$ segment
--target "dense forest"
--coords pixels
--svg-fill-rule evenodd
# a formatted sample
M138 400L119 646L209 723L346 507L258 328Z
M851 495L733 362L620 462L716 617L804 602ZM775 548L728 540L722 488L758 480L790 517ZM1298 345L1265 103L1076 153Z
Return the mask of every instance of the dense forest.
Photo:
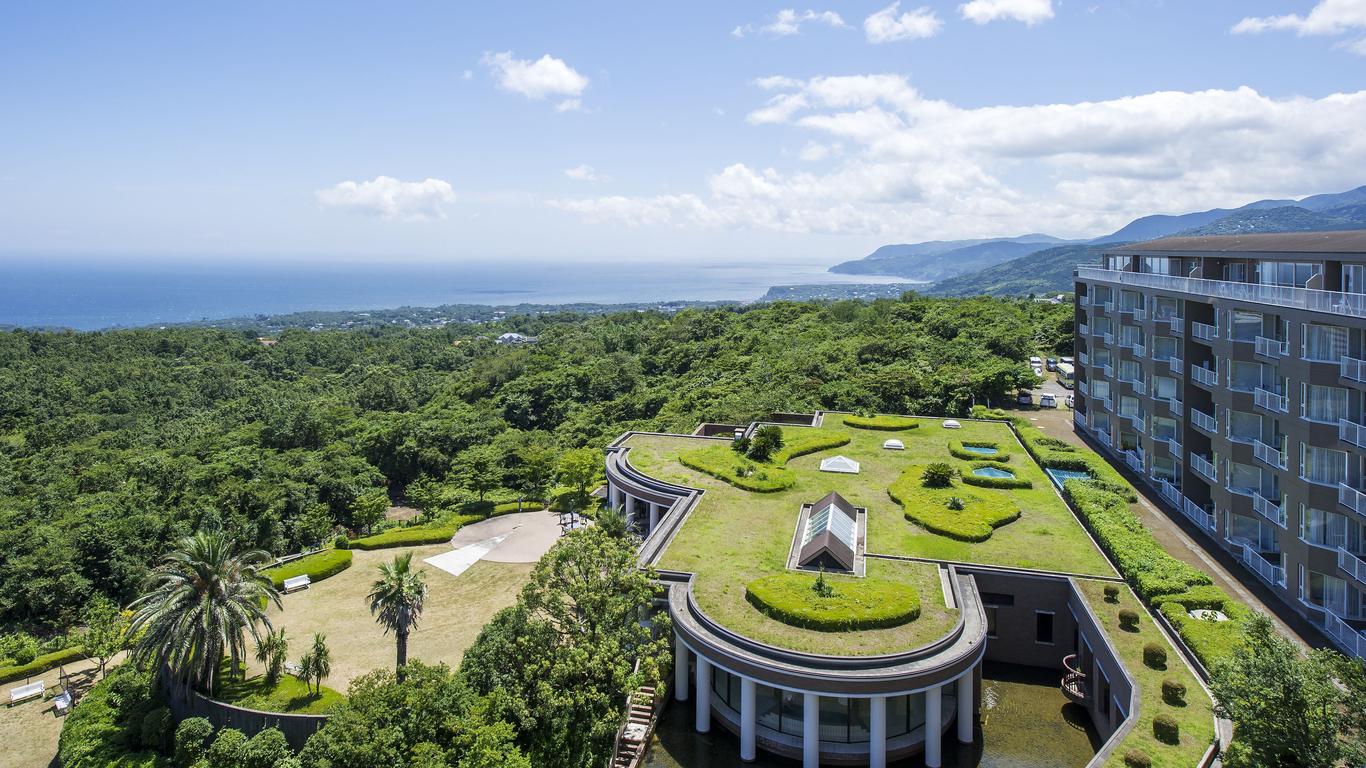
M56 632L77 621L85 604L100 593L125 603L168 542L194 530L214 528L277 554L297 551L345 529L371 528L388 500L413 500L420 508L487 498L536 498L538 472L529 469L573 447L600 446L625 429L690 429L700 420L744 421L775 410L844 409L963 414L973 402L996 402L1033 378L1025 358L1038 351L1071 349L1071 307L1004 299L936 299L909 295L897 300L629 313L516 317L497 324L409 330L287 331L265 342L252 330L153 329L90 333L8 332L0 335L0 623L9 629ZM511 329L540 337L535 345L498 345L492 337Z

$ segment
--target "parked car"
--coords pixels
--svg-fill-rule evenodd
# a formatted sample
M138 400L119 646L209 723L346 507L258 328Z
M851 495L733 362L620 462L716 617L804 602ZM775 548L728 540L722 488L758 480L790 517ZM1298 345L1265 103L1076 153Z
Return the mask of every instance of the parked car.
M1043 408L1056 408L1057 406L1055 395L1049 393L1045 393L1040 396L1039 406Z
M1044 375L1043 368L1036 366L1032 370L1036 377L1043 379Z
M1051 371L1055 371L1058 362L1055 358L1049 357L1046 361L1046 366L1047 370Z
M1068 409L1074 409L1074 396L1070 393L1066 398L1065 403Z
M1038 356L1031 356L1029 360L1031 366L1038 368L1043 366L1043 360Z
M1059 359L1059 363L1064 363L1070 365L1074 365L1075 363L1074 358L1070 356L1064 356Z
M1033 405L1033 396L1031 392L1023 390L1018 392L1017 399L1018 404L1023 405Z

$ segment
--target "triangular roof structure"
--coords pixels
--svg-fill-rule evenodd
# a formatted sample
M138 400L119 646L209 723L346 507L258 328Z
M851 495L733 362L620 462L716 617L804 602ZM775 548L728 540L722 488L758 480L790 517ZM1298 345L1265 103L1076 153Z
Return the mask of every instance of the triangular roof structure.
M798 557L798 566L804 568L816 567L853 572L855 567L857 516L855 508L838 494L833 492L812 505L802 535L802 542Z
M859 462L841 455L837 455L820 461L820 471L854 474L858 474L861 469Z

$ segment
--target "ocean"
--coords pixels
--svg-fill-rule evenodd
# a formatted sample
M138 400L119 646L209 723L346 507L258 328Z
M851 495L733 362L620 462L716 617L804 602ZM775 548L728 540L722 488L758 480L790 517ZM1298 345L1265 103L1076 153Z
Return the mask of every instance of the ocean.
M829 274L821 264L772 262L663 264L494 262L451 264L392 262L217 261L212 263L171 263L107 258L100 260L0 257L0 325L71 328L80 330L131 327L312 310L362 310L449 304L508 305L522 303L605 303L675 301L752 301L763 295L770 286L807 283L876 283L884 280L864 275Z

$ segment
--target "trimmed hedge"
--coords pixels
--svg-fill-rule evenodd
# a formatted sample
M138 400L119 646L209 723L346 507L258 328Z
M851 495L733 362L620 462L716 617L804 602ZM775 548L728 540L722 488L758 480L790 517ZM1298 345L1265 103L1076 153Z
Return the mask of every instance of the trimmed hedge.
M784 440L783 446L771 456L770 461L773 465L780 467L793 459L821 451L844 446L851 441L850 436L839 431L816 428L786 429L783 434Z
M1007 421L1011 423L1028 453L1045 469L1059 469L1086 472L1106 485L1120 490L1131 504L1138 501L1137 495L1118 471L1099 455L1089 451L1083 451L1065 441L1045 435L1027 419L999 410L977 406L972 409L972 417Z
M1215 586L1193 588L1183 593L1163 596L1154 605L1206 668L1211 668L1216 662L1237 652L1243 642L1242 629L1244 621L1252 615L1252 610L1231 598ZM1229 617L1229 621L1217 621L1192 617L1188 612L1196 609L1217 610Z
M309 576L311 582L320 581L348 569L352 563L353 553L348 549L331 549L311 554L285 564L264 570L264 574L269 576L277 589L283 588L284 580L303 575Z
M781 491L791 487L795 482L795 475L786 468L765 463L759 463L736 453L727 446L719 445L680 453L678 459L684 466L711 476L744 490L759 493L768 493ZM736 473L736 468L743 468L747 474L743 476Z
M960 474L962 482L967 485L996 489L1033 489L1033 482L1028 479L1016 477L1002 477L980 476L967 472ZM982 461L973 463L972 469L1000 469L996 462Z
M851 428L882 431L900 431L914 429L920 426L919 422L913 418L893 416L868 416L848 415L843 418L843 423Z
M424 525L395 528L375 535L350 541L351 549L372 550L395 547L404 547L443 543L449 541L460 528L469 523L484 519L480 515L456 515L446 520Z
M1010 454L1001 450L999 444L994 441L951 441L948 445L949 453L956 458L968 461L985 461L1003 463L1010 461ZM968 447L994 448L998 451L994 454L980 454L965 449Z
M0 667L0 683L6 683L40 674L58 666L86 658L83 647L79 645L35 657L32 661L25 664L4 667Z
M829 597L819 597L812 587L817 579L814 575L789 571L759 578L746 584L746 599L757 609L774 619L793 626L822 631L846 631L895 627L914 621L920 615L920 601L917 591L908 585L880 579L824 577L833 594Z
M1154 736L1157 740L1167 744L1178 744L1180 740L1179 735L1180 730L1178 721L1170 715L1160 714L1153 718L1152 726Z
M1019 508L1008 496L1001 494L982 496L967 493L951 484L945 487L926 487L922 481L923 466L913 466L906 469L900 477L888 490L889 496L903 507L906 518L931 532L961 541L978 542L987 540L995 529L1018 519L1021 513ZM950 498L956 496L963 502L964 509L951 511L947 506Z

